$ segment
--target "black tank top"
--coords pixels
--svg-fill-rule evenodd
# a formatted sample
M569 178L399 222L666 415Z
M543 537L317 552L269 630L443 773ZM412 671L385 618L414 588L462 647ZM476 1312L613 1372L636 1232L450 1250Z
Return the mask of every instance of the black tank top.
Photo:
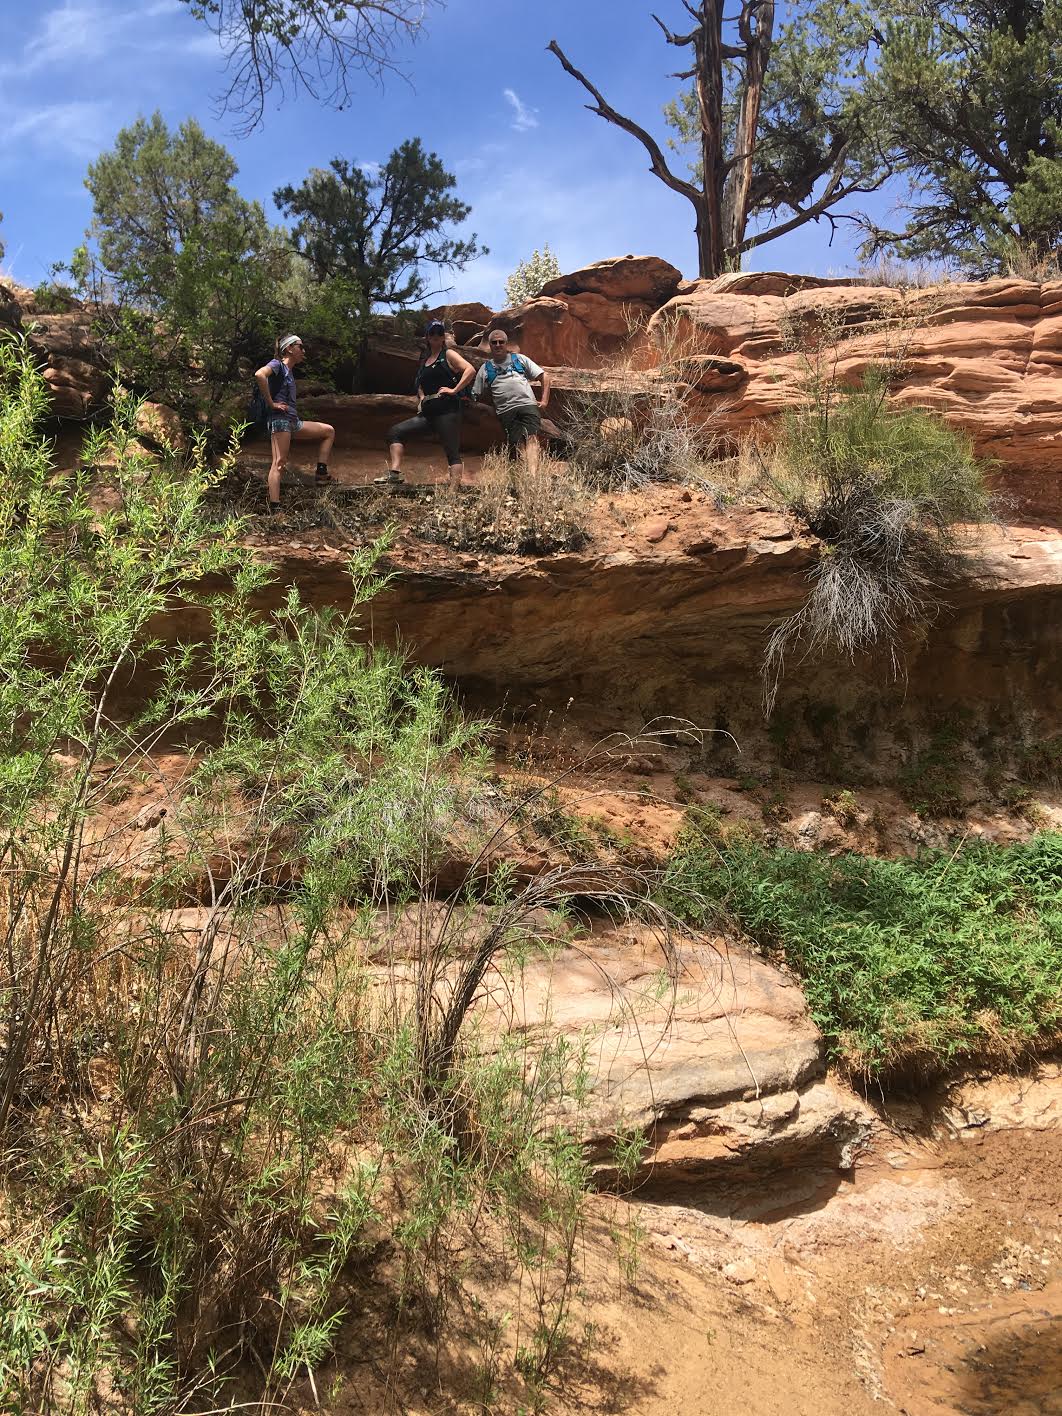
M425 398L435 397L442 387L453 387L459 382L460 374L449 366L446 350L444 348L434 360L426 361L421 365L417 375L417 385Z

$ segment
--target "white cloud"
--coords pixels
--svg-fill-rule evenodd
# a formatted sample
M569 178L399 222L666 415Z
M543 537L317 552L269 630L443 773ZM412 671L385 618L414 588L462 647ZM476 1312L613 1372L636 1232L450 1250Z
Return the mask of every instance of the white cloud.
M22 76L76 62L81 63L98 59L106 53L114 37L115 18L98 5L68 0L64 5L45 14L38 30L26 43L18 68Z
M0 123L7 139L6 147L9 157L17 145L28 145L39 151L81 157L94 157L111 134L110 109L106 102L81 100L38 107L0 110Z
M527 131L539 127L538 110L525 105L513 88L507 88L503 90L503 95L513 109L514 116L512 124L513 129L517 131Z
M218 55L221 51L217 35L200 25L184 24L176 31L170 21L189 18L173 0L156 0L133 15L120 0L109 4L104 0L65 0L61 5L46 12L17 59L9 58L0 66L0 75L19 80L45 71L58 72L90 64L104 67L117 56L135 48L139 54L196 55ZM150 21L160 22L154 34L147 28Z

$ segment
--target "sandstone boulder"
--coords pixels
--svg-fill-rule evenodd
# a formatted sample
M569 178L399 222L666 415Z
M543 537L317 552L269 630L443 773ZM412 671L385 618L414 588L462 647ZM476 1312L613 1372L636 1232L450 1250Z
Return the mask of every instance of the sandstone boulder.
M615 1178L614 1150L616 1138L638 1132L648 1143L642 1167L642 1182L688 1181L717 1170L769 1166L808 1152L846 1168L870 1125L870 1111L845 1090L824 1081L824 1047L796 980L723 940L677 942L678 983L674 991L667 985L667 965L660 941L644 927L596 928L587 944L524 968L519 990L485 989L484 1022L533 1034L548 1031L569 1038L587 1077L586 1094L563 1107L564 1120L581 1136L602 1185Z
M22 322L22 309L16 291L6 284L0 283L0 327L12 330L20 330Z
M490 317L487 328L503 328L515 346L542 364L596 369L640 347L642 330L654 312L679 289L681 273L660 258L625 256L599 262L548 282L537 297Z
M394 424L415 415L417 398L410 394L378 393L354 395L324 394L299 399L299 412L305 418L328 422L336 429L337 445L342 448L385 448L388 429ZM482 403L465 405L462 444L465 451L472 453L484 452L502 440L501 427L491 407Z
M545 296L562 296L584 293L598 294L613 302L638 301L658 307L675 294L682 280L681 272L659 257L626 255L602 260L547 282L540 293Z
M377 333L370 336L367 342L363 373L366 392L407 394L413 391L414 380L421 358L422 342L416 338L390 333ZM476 347L464 347L458 344L457 351L476 367L485 356L484 351Z
M626 301L612 300L596 292L584 292L554 297L540 296L493 316L484 338L494 328L504 329L514 347L544 365L557 365L596 370L639 348L644 341L643 331L656 307L650 303L633 299Z
M472 343L477 341L493 316L493 311L484 304L477 302L464 302L442 306L429 312L427 319L440 319L451 329L458 344Z
M188 447L188 440L179 415L173 408L161 403L146 401L139 408L135 426L137 433L148 442L157 446L183 451Z
M104 403L109 386L109 380L103 371L96 365L80 359L58 355L49 355L48 365L43 369L43 377L51 393L52 411L59 417L84 418Z
M32 313L32 322L36 327L33 337L34 344L51 357L72 358L98 366L102 366L99 344L92 327L91 317L85 308L79 307L66 312L47 314Z

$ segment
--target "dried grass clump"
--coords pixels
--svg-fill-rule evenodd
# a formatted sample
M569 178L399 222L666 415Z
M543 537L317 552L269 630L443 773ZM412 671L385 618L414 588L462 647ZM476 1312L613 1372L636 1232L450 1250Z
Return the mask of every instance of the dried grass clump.
M440 489L427 524L428 533L437 541L463 549L540 554L580 548L589 539L588 516L590 500L587 489L572 467L543 454L533 472L522 457L510 459L503 453L488 453L484 458L480 480L474 488Z
M884 287L901 290L933 288L962 280L962 276L952 268L940 262L908 261L888 253L884 253L860 266L855 277L860 284L872 287Z
M640 365L638 327L631 327L632 353L614 362L602 375L596 388L591 377L585 388L567 396L561 426L571 464L591 487L606 491L627 491L658 482L701 481L717 450L717 439L702 415L690 407L701 359L686 344L679 321L672 320L655 329L653 342L658 364L648 373Z
M763 458L765 478L781 501L823 542L823 553L811 573L811 590L802 608L774 629L763 661L766 710L772 709L786 660L792 651L818 655L831 650L849 658L882 647L895 674L901 667L901 636L905 628L931 624L941 609L944 587L956 576L962 560L962 526L986 521L991 511L982 466L974 456L970 440L927 411L888 407L886 375L872 370L860 390L841 394L832 383L816 387L810 407L783 417L779 438Z

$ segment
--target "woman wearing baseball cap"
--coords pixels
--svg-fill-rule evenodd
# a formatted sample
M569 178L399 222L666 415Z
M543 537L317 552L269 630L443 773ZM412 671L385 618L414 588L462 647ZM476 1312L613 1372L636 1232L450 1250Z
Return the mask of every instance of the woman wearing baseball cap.
M319 487L334 482L328 470L328 460L336 433L331 425L318 422L305 422L298 418L296 410L296 388L293 370L305 360L305 353L301 337L289 333L277 341L275 359L256 371L255 378L266 406L266 421L271 440L272 461L268 477L268 497L270 514L280 511L280 494L281 480L292 441L319 441L315 481Z
M451 485L460 486L464 473L460 446L461 424L461 395L475 377L475 368L453 348L447 346L445 326L440 320L431 320L425 330L426 348L417 372L414 386L418 397L418 414L392 427L387 434L390 460L388 473L375 479L377 483L393 485L401 484L401 459L405 443L410 436L432 433L443 446L448 462Z

